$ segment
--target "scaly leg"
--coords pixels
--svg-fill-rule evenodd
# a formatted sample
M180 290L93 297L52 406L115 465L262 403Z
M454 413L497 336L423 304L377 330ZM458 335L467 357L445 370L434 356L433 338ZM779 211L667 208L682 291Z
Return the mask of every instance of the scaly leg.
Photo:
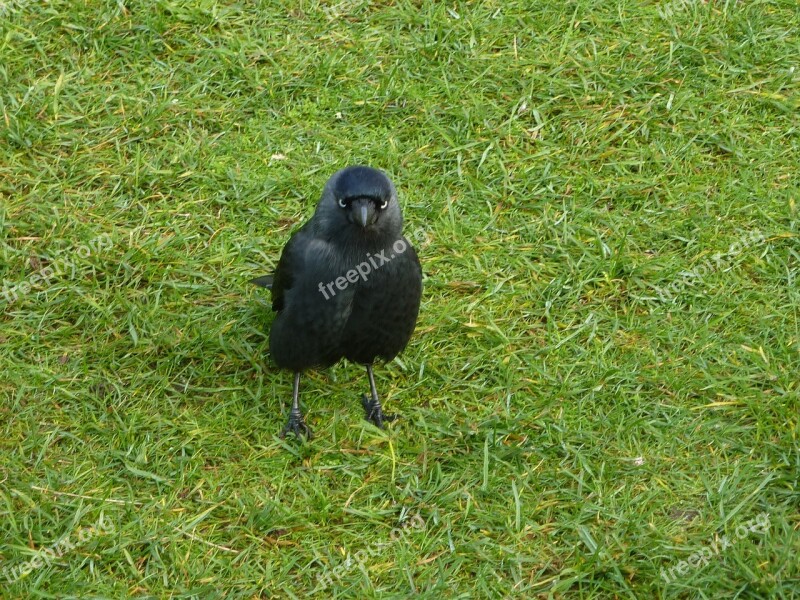
M362 395L362 405L366 414L366 419L370 421L380 428L384 428L384 422L392 421L396 419L397 415L383 413L380 401L378 396L371 364L367 364L366 367L370 385L371 399L368 399L366 395Z
M284 438L289 431L299 438L304 435L310 440L312 436L310 428L305 424L303 416L299 406L299 392L300 372L296 372L294 379L292 406L287 424L283 429L279 437Z

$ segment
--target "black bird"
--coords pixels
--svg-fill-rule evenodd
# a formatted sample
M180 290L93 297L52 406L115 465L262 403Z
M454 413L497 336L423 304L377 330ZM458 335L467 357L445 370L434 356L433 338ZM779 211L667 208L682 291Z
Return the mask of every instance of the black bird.
M405 348L414 330L420 305L422 283L421 268L415 250L402 234L403 221L395 187L383 172L366 166L352 166L336 172L327 182L313 217L292 236L284 248L274 274L254 279L251 283L272 289L272 310L278 311L270 333L270 352L277 366L294 371L292 406L288 421L281 434L312 435L299 408L299 385L301 372L310 368L326 368L344 358L367 367L371 398L361 397L367 418L379 427L391 417L383 413L371 367L377 358L389 361Z

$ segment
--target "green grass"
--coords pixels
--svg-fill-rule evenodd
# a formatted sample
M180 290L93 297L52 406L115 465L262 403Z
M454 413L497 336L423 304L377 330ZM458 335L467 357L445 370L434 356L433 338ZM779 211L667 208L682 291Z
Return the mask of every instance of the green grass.
M452 3L342 1L333 10L317 3L235 2L11 0L0 13L0 281L18 297L0 296L0 596L4 598L406 598L800 598L800 479L798 161L800 150L800 11L794 0L672 3L576 1ZM271 270L292 230L310 216L326 177L351 163L368 163L389 171L400 191L408 232L420 232L425 289L418 331L401 358L375 372L388 409L403 416L384 433L363 421L359 398L367 383L360 368L344 364L303 378L302 399L316 438L307 444L278 439L291 393L291 374L275 369L268 355L269 296L246 281ZM83 543L18 578L2 575L81 532ZM689 568L684 562L724 537L734 541L708 563ZM760 514L768 517L767 533L735 533ZM110 530L91 532L101 517Z

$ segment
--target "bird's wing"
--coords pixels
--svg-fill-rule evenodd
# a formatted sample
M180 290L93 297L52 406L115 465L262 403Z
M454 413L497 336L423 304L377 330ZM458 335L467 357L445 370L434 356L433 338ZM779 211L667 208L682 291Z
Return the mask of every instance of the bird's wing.
M333 289L333 281L343 272L339 265L342 259L333 244L314 236L313 230L306 230L292 238L282 254L273 284L273 308L279 311L270 329L270 353L278 366L295 370L331 365L341 358L341 334L351 314L355 290L353 285Z
M281 256L271 281L272 307L273 311L279 311L284 308L286 292L293 287L295 275L301 268L307 248L313 239L305 226L293 234L283 249Z
M250 280L250 283L262 287L269 289L272 289L273 281L273 275L267 275L265 276L261 276Z

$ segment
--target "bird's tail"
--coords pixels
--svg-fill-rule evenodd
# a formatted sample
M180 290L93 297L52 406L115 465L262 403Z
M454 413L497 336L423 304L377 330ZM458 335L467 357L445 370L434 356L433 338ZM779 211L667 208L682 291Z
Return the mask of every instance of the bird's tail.
M255 285L266 288L271 290L273 283L273 275L267 275L252 279L250 282Z

